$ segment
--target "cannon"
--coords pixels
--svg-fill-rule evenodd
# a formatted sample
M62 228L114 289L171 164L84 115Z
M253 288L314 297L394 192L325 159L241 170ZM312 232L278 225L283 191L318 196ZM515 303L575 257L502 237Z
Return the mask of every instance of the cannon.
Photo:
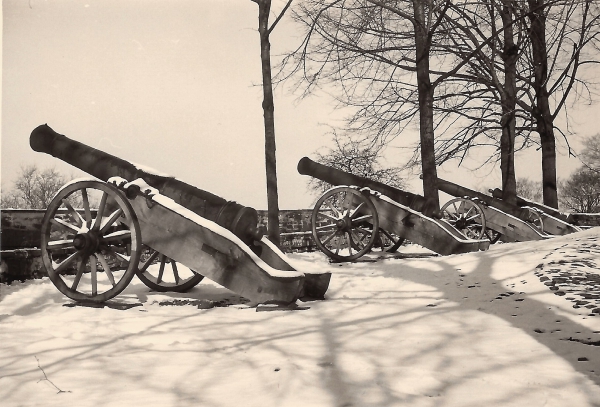
M317 201L313 210L311 219L313 236L319 249L335 261L354 261L373 249L384 236L397 241L407 239L442 255L485 250L489 247L490 241L484 238L473 238L465 235L444 219L440 219L441 215L434 205L422 196L414 194L328 166L317 163L304 156L298 163L298 170L300 174L311 176L336 186L325 192Z
M120 294L136 275L150 289L162 291L185 291L193 287L206 277L255 303L289 304L303 298L323 298L332 274L324 272L299 272L280 250L261 233L256 210L222 198L146 167L139 166L61 135L46 125L41 125L31 132L30 143L34 150L52 155L98 178L71 181L59 190L46 210L41 227L41 249L44 266L52 282L66 296L76 301L105 302Z
M519 196L516 196L517 204L519 207L528 209L537 212L542 219L545 231L551 234L563 235L583 230L577 225L577 216L574 214L566 214L561 212L556 209L543 204L538 203ZM490 191L495 198L501 199L503 193L501 189L496 188Z
M472 210L481 214L477 222L480 227L494 232L493 236L489 236L492 242L500 238L506 241L520 241L539 240L551 237L555 235L562 235L578 231L578 228L559 218L542 211L532 205L514 205L500 199L497 191L491 196L469 189L448 181L438 178L437 185L439 190L456 197L442 206L441 210L444 216L452 222L455 217L456 208L466 207L473 208Z

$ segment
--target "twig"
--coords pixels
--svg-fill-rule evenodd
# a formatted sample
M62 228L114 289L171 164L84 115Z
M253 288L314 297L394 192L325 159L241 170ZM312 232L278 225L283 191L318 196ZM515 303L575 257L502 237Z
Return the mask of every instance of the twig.
M42 379L38 380L38 384L41 381L47 381L58 390L57 393L57 394L64 393L71 393L71 391L66 391L62 390L55 385L47 376L44 370L40 365L40 362L38 358L34 355L35 358L38 364L38 367L42 372L44 376L44 379Z

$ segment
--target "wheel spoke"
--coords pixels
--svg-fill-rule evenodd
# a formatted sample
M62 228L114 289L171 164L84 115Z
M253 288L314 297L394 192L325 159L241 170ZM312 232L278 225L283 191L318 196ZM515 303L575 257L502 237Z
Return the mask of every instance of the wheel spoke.
M99 230L102 220L108 196L107 192L103 192L99 206L94 224L92 228L94 230Z
M381 234L382 233L389 239L393 242L394 242L394 238L393 237L390 233L383 229L380 229Z
M107 222L101 227L100 232L103 233L111 226L116 222L118 218L120 218L123 213L123 209L119 208L111 214Z
M92 296L98 295L97 294L97 258L93 255L91 255L90 258L91 274Z
M471 227L469 226L468 225L465 229L466 232L469 237L476 237L478 234L478 232Z
M70 203L65 197L63 200L62 198L62 202L68 210L73 216L74 221L76 222L78 227L81 228L82 226L85 222L80 213L75 210Z
M336 243L337 243L336 246L336 250L335 254L338 255L341 249L341 245L342 239L340 239L342 238L338 239Z
M148 259L143 265L140 269L141 273L145 272L155 259L159 256L159 252L155 251L154 251L150 257Z
M352 224L354 224L362 222L373 218L373 216L372 214L368 214L357 218L353 220L352 219Z
M322 242L323 245L325 245L337 234L337 230L335 231L324 240Z
M159 273L157 278L157 282L159 285L162 281L166 260L166 256L165 256L161 254L160 257L160 264Z
M177 266L175 261L173 260L171 260L171 263L174 276L176 285L177 284L179 284L180 278L178 272Z
M348 248L349 254L351 257L352 253L352 243L353 243L349 232L346 232L344 235L344 236L348 242Z
M69 265L71 263L80 256L79 252L75 252L68 257L64 261L59 264L55 271L56 274L59 274L66 269Z
M55 225L60 227L64 230L70 232L72 232L76 234L80 232L80 229L73 225L61 219L55 218L53 218L50 222Z
M364 236L368 236L372 234L372 231L370 230L368 230L358 227L353 230L361 232Z
M128 262L131 260L131 256L127 256L120 253L109 247L109 248L106 249L108 252L116 257L121 258L123 261Z
M365 245L362 238L361 240L354 232L355 231L350 231L348 235L351 239L353 236L356 241L356 245L359 250L362 250L365 246ZM361 246L362 244L362 248Z
M88 228L90 228L92 223L92 218L87 190L87 189L83 188L82 190L81 188L82 200L85 214L86 224Z
M344 199L342 200L341 209L348 211L351 206L353 202L353 195L350 193L344 193Z
M477 213L476 215L475 213L475 215L471 217L466 219L466 221L469 221L470 222L477 218L481 216L481 215Z
M350 218L353 219L354 217L355 216L359 214L359 210L366 204L363 202L361 202L352 212L350 215Z
M331 209L331 210L337 218L338 219L331 219L335 220L339 219L341 216L339 211L332 205L328 202L324 202L325 205Z
M78 260L77 269L77 273L73 282L71 289L75 291L77 288L82 276L86 266L88 257Z
M106 235L102 238L103 242L110 243L112 243L126 240L131 238L131 231L129 230L120 230Z
M101 253L97 253L97 257L104 271L107 276L113 287L116 285L114 277L106 260L102 254Z
M48 250L65 249L70 248L74 249L73 242L74 241L67 239L69 240L59 240L48 242Z
M321 212L320 213L319 211L318 216L322 216L331 220L335 222L336 220L337 222L338 218L336 218L328 214Z
M319 231L326 230L332 228L337 228L337 225L335 224L331 224L327 225L314 228L316 229L314 230Z

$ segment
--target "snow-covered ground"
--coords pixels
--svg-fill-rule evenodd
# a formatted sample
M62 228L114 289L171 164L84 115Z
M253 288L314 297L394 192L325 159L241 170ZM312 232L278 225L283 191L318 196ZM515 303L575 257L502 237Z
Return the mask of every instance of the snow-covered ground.
M299 302L296 310L275 310L265 307L251 307L244 299L206 280L186 295L150 292L138 279L107 307L75 306L46 279L0 286L0 406L13 406L216 406L316 406L354 407L371 406L520 406L600 406L600 227L571 235L538 242L493 245L489 251L451 256L430 256L369 259L353 264L330 264L321 253L297 254L291 256L300 270L318 268L333 271L332 281L325 301ZM416 250L410 245L404 251Z

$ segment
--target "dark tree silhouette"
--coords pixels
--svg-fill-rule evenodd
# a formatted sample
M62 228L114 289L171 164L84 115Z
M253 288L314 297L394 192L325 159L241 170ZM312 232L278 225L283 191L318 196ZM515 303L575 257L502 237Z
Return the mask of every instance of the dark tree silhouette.
M14 188L2 192L1 203L1 208L6 209L10 208L19 209L46 209L56 193L67 181L66 177L53 168L49 168L41 170L34 164L22 167L20 173L14 184Z
M585 167L581 167L575 172L562 184L561 193L561 203L567 210L579 213L600 213L600 174L596 171L591 170Z
M273 243L280 246L278 191L277 180L276 147L274 117L274 110L273 87L271 68L270 43L269 38L271 33L284 14L293 0L289 0L282 11L271 26L269 28L269 20L271 8L271 0L251 0L258 4L259 9L258 26L260 40L263 98L262 104L264 115L265 139L265 155L268 212L268 236Z
M401 189L405 189L406 185L401 174L401 168L397 167L389 167L381 164L383 157L383 147L379 144L366 143L346 137L340 137L334 133L334 137L335 147L324 152L317 152L315 161L321 164L329 166L361 177L380 182ZM317 178L311 177L308 183L309 189L319 196L333 186Z

